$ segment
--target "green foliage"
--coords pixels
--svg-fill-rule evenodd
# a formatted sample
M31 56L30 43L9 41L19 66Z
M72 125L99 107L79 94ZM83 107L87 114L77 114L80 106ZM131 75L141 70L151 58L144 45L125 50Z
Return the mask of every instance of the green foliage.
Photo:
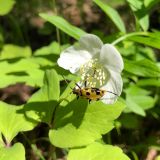
M28 101L26 105L25 104L23 110L25 114L27 119L28 119L32 122L45 122L49 124L50 124L52 120L53 112L58 102L60 92L59 85L59 81L58 76L55 70L51 69L53 70L47 70L45 73L44 80L44 84L41 89L34 94L32 96Z
M32 52L30 47L26 46L27 47L22 47L10 44L5 44L7 45L4 45L2 50L1 53L0 59L9 59L22 57L26 57L26 58L31 56Z
M145 77L149 77L153 78L152 77L156 78L160 77L160 69L156 64L151 61L147 59L145 59L137 61L133 61L127 60L125 58L125 70L130 73L134 74L138 76Z
M21 143L17 143L15 144L11 147L10 148L4 147L0 147L0 160L25 160L25 150L22 144Z
M144 6L144 2L140 0L127 0L127 1L129 4L137 19L140 25L144 31L147 31L149 27L149 17L146 7Z
M26 85L35 86L42 86L43 82L43 75L44 75L43 71L39 69L39 65L33 62L31 58L25 59L16 60L12 63L8 63L10 62L6 60L1 61L0 66L4 70L1 70L0 75L1 76L0 83L0 88L1 88L5 87L9 85L18 83L19 82L28 84Z
M0 148L4 146L5 145L3 141L1 133L0 134Z
M129 113L126 113L122 115L121 116L119 119L120 124L124 127L128 129L135 129L139 128L140 124L139 121L139 117L138 119L137 115Z
M85 22L81 26L87 30L100 36L103 42L110 42L117 47L123 57L125 65L123 76L124 85L122 94L118 101L112 105L107 105L99 101L89 103L86 99L81 99L76 100L74 95L70 91L75 85L75 81L79 78L57 66L57 60L61 52L67 47L71 46L69 36L77 40L86 32L72 24L60 16L41 13L39 18L42 18L62 31L56 39L55 30L48 28L48 32L53 35L44 39L40 32L33 31L36 36L28 34L32 28L27 28L25 20L29 12L30 22L34 21L34 26L43 30L40 19L33 20L29 9L26 13L23 9L22 19L17 19L9 14L15 3L15 0L0 0L0 15L4 16L0 28L0 66L1 70L0 75L0 89L19 83L23 83L38 89L23 105L13 105L0 101L0 160L25 160L25 148L29 154L30 150L26 146L30 145L31 151L36 155L35 159L56 159L53 154L57 151L56 147L62 148L62 152L68 157L68 160L82 160L86 159L95 160L129 160L129 158L124 154L120 148L104 143L120 144L120 146L126 146L127 153L131 152L136 159L139 154L139 150L151 146L150 142L140 142L147 138L143 134L148 134L151 130L153 135L159 134L153 129L157 124L153 124L151 129L145 126L148 122L148 117L156 122L160 115L159 104L160 70L160 66L156 59L160 58L156 49L160 49L160 30L152 30L149 19L150 13L154 11L152 8L159 4L160 0L130 0L117 2L117 1L110 2L111 6L106 3L102 0L92 0L111 20L118 29L115 31L101 24L96 27L104 30L94 30L94 28L85 26ZM135 17L136 24L127 25L126 17L132 20L125 11L125 17L120 7L119 12L123 14L124 22L113 6L118 8L119 4L124 5L129 4L132 11ZM13 42L8 38L16 33L18 33L24 41L28 41L22 46ZM46 130L40 129L40 133L45 132L45 137L36 137L38 133L33 130L38 125L45 122ZM33 5L33 9L38 3L16 1L20 8L29 8L28 4ZM30 131L31 139L23 138L17 133ZM64 81L64 78L61 75L72 81L68 86ZM133 131L131 143L128 139L129 135L129 130ZM115 136L111 131L115 127L119 135ZM13 21L15 26L8 26L8 19ZM41 150L41 140L47 140L47 144L43 143L44 147ZM46 42L51 41L49 45L43 46L38 46L37 44L41 45ZM13 15L20 15L15 8ZM53 40L60 38L61 44ZM19 141L19 136L24 146L20 143L16 143ZM31 39L37 40L32 45ZM126 28L131 33L126 33ZM50 157L46 158L46 152ZM81 6L82 1L77 4ZM48 146L52 144L55 148ZM141 135L137 134L142 130ZM106 35L113 32L115 34ZM138 141L140 145L135 145ZM69 148L67 153L65 148ZM42 8L39 5L38 10ZM38 38L41 36L42 41ZM158 140L153 143L157 144ZM144 124L144 116L146 121ZM135 139L134 146L132 144ZM66 33L68 36L62 33ZM32 52L32 46L34 51Z
M146 115L144 110L150 109L150 108L154 107L155 100L150 96L148 95L149 93L150 92L143 89L139 88L135 86L131 86L125 90L126 94L126 103L128 108L127 109L126 108L127 112L132 111L135 113L140 114L138 115L144 116Z
M64 19L61 17L53 15L49 15L42 13L41 12L40 16L47 21L53 24L58 28L62 30L62 31L66 33L72 37L78 40L82 35L86 34L87 33L82 30L72 25Z
M0 15L2 16L8 14L12 9L15 3L15 1L13 0L0 0Z
M139 80L137 84L139 86L151 86L160 87L160 80L158 79L141 79L143 80Z
M125 26L122 20L117 11L108 5L106 4L108 3L106 3L101 0L93 0L93 2L97 4L106 14L107 16L108 14L108 16L113 22L120 31L124 33L126 32Z
M151 47L153 47L159 49L160 49L159 42L160 44L160 36L159 38L160 34L159 32L155 32L153 33L147 33L147 35L145 36L135 36L128 38L131 40L142 44L147 45Z
M21 111L23 107L22 106L16 107L17 106L7 104L1 101L0 104L0 131L3 135L8 143L10 143L12 140L19 132L24 131L32 130L33 129L35 124L29 121L26 121L25 115Z
M149 10L154 6L160 2L160 0L144 0L144 4L147 9Z
M131 160L124 154L123 154L122 150L118 147L114 147L116 146L101 144L96 142L94 143L93 143L84 148L76 149L71 149L68 156L68 160L82 160L86 159L91 160L98 160L96 159L101 160Z
M59 55L60 51L60 48L61 50L63 46L60 46L60 44L56 42L53 42L47 46L43 46L42 48L37 49L34 53L35 56L39 56L46 55L55 54Z
M107 105L101 102L94 102L89 105L88 104L85 100L74 100L64 105L63 104L57 108L54 123L54 128L50 131L49 136L51 141L53 145L60 147L64 147L64 148L81 146L89 144L95 141L96 140L101 138L102 134L108 133L114 126L113 124L113 120L115 120L120 114L124 108L124 104L119 102L118 102L113 105Z

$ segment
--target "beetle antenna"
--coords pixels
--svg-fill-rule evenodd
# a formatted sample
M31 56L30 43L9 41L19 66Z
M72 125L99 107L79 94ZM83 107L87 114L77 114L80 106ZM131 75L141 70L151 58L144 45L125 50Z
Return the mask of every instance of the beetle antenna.
M109 91L106 91L113 94L119 97L119 95L113 92Z
M69 85L68 81L67 81L63 75L61 75L66 83ZM72 90L74 89L69 86Z
M76 83L75 83L78 88L81 89L81 87Z

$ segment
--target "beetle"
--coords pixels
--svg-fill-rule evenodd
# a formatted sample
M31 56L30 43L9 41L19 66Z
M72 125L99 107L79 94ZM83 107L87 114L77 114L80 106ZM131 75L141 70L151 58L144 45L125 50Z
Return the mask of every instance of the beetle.
M72 90L72 93L76 95L77 95L77 99L80 97L84 98L89 100L89 104L92 100L96 101L100 100L104 95L106 92L111 93L117 96L118 96L117 94L110 91L107 91L102 89L91 87L85 87L81 88L76 82L76 86L78 87L74 87Z
M89 100L89 104L93 99L93 101L97 101L101 99L102 99L102 98L105 94L107 92L115 95L118 96L117 94L110 91L107 91L99 88L93 87L88 87L87 85L87 81L84 82L84 87L80 87L76 82L75 84L77 85L73 88L69 87L73 90L72 91L71 93L75 94L77 97L78 100L80 96L81 97ZM67 84L69 83L67 81L64 77L64 75L63 77Z

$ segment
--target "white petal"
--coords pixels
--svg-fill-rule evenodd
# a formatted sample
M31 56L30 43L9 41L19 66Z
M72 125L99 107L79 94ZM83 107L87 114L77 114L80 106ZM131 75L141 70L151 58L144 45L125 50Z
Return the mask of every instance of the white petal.
M103 65L108 69L112 69L111 70L121 73L120 72L123 70L124 66L123 60L119 52L118 51L113 45L109 44L105 44L105 46L104 44L101 50L100 57L100 61L102 64Z
M107 104L113 104L117 99L119 95L120 97L120 95L122 91L123 83L120 73L115 72L110 70L109 73L110 71L110 78L107 83L107 84L100 88L106 90L106 92L104 96L102 97L102 101ZM111 94L114 93L118 95ZM111 92L113 93L108 93Z
M95 35L91 34L87 34L83 36L82 36L79 41L79 47L85 50L86 50L92 54L92 56L96 56L95 55L100 53L101 48L103 45L103 43L100 39L100 38Z
M76 73L79 69L81 66L82 65L87 62L91 59L91 57L90 53L84 50L78 50L74 47L70 47L68 48L61 53L60 57L57 62L59 66L65 69L70 71L72 73Z

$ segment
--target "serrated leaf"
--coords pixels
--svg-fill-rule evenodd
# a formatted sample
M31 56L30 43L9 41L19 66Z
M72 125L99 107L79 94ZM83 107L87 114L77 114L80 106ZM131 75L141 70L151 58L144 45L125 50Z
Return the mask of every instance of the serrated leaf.
M52 70L48 70L45 72L44 83L43 87L38 91L34 94L32 96L24 107L23 109L28 120L38 122L44 121L42 122L50 123L53 115L52 115L56 105L57 105L59 97L60 92L58 75L57 74L55 70L51 69Z
M84 148L76 149L71 149L69 152L69 154L67 160L130 160L123 152L120 148L115 146L102 144L98 143L94 142L96 143L93 143Z
M138 20L140 25L144 31L147 31L149 27L149 17L148 12L145 6L144 7L144 2L141 0L127 0L127 1L129 4L135 15Z
M149 109L153 107L154 107L155 99L154 101L153 97L149 96L145 96L141 95L143 96L133 96L132 99L140 106L141 106L142 109L145 110Z
M0 150L0 160L25 160L25 150L22 144L21 143L17 143L15 144L11 147L1 147Z
M76 27L72 25L64 19L61 17L54 15L50 15L43 13L39 14L40 16L41 17L47 21L51 23L61 30L66 33L70 36L78 40L79 39L81 39L79 38L87 33L85 32L79 28Z
M141 106L138 105L131 96L127 96L126 99L126 103L128 108L133 112L142 116L145 116L146 115L145 112L141 107Z
M126 31L125 26L120 16L119 17L119 13L114 9L108 5L106 4L108 3L105 3L101 0L93 0L93 2L94 2L107 14L105 15L109 15L108 16L113 22L120 31L125 33Z
M27 46L26 47L22 47L11 44L7 44L3 46L3 48L1 52L0 59L10 59L15 58L26 57L26 58L31 56L32 54L31 48Z
M153 97L149 96L149 92L136 86L131 86L125 90L126 94L126 102L127 106L130 110L131 111L142 116L145 116L145 110L149 109L153 107L154 107L155 99L154 101Z
M139 80L137 83L138 86L151 86L160 87L160 79L141 79L143 80Z
M136 42L146 45L151 46L149 47L153 47L159 49L160 49L160 44L159 46L160 43L159 32L156 32L152 33L147 33L147 35L145 36L139 36L141 35L137 36L133 36L128 38L128 39L133 41Z
M49 135L50 140L53 145L64 148L81 146L86 145L95 141L96 140L101 138L102 134L104 134L108 132L114 127L113 122L120 114L124 108L124 104L119 102L116 103L112 105L107 105L101 102L94 102L89 105L87 101L83 99L82 99L77 100L79 101L75 100L72 101L67 104L67 99L63 105L64 106L59 106L56 111L56 115L54 121L54 128L50 130Z
M0 102L0 131L3 135L8 143L10 143L15 136L20 132L23 131L27 131L33 129L35 125L33 122L29 121L27 121L23 113L19 111L24 107L21 106L19 107L12 105L7 104L3 102Z
M126 59L124 60L125 64L125 70L130 73L134 74L138 76L145 77L160 77L160 68L156 65L157 64L147 59L145 59L138 61L131 61Z
M129 59L132 57L136 58L136 60L141 60L145 58L156 62L156 58L154 50L152 48L145 46L146 47L139 45L138 45L135 43L131 41L123 41L123 45L118 47L118 49L123 56L125 57L129 57Z
M2 16L9 13L12 9L15 3L15 1L13 0L0 0L0 15L2 15Z

